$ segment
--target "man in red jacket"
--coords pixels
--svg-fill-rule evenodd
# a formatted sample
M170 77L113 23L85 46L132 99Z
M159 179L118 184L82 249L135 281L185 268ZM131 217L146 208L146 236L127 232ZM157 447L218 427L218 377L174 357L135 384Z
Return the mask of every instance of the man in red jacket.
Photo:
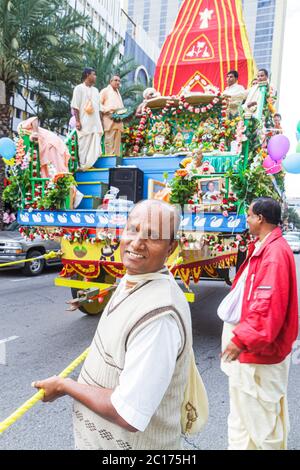
M256 242L250 245L248 257L240 269L230 293L219 307L218 314L224 321L221 369L229 376L230 412L228 424L229 449L251 450L258 449L286 449L289 426L287 407L287 386L291 351L298 334L298 304L296 271L293 253L285 240L279 227L281 220L281 208L279 203L270 198L259 198L252 203L248 212L248 223L251 234L257 237Z

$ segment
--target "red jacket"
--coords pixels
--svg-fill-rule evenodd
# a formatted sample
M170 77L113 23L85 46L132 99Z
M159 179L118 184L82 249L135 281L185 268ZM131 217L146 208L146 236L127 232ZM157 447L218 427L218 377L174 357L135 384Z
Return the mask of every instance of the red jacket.
M240 363L271 364L276 364L281 362L291 353L293 344L298 335L298 306L297 283L294 255L283 236L280 228L275 228L259 251L249 260L254 250L254 244L250 244L248 258L241 267L233 284L233 289L249 261L249 271L245 285L245 291L243 300L241 321L234 330L234 337L232 341L243 351L239 357Z

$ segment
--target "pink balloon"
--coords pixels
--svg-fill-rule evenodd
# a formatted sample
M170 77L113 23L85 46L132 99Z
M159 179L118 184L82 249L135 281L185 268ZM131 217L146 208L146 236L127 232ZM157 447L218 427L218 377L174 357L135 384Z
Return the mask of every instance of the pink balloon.
M282 164L280 163L281 164L276 164L272 167L270 168L266 171L267 175L273 175L278 173L282 171Z
M274 166L274 160L269 156L268 156L264 159L263 163L263 167L266 169L268 169Z
M73 129L76 127L76 119L74 115L70 120L69 122L69 126L72 130Z

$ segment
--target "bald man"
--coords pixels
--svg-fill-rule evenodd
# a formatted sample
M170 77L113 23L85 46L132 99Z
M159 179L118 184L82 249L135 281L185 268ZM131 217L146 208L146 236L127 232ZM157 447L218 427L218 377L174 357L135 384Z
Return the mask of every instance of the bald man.
M123 100L120 93L121 79L117 74L111 78L109 85L100 92L100 102L105 138L105 151L106 155L110 156L114 155L119 157L121 154L121 144L122 134L124 127L122 122L117 122L112 119L112 115L118 110L124 108Z
M121 255L127 274L122 280L102 316L87 359L82 369L78 382L68 379L54 378L35 383L36 388L45 390L45 401L52 401L67 394L75 400L73 413L76 449L132 450L181 449L181 409L188 376L188 369L192 345L192 335L190 309L183 293L165 266L166 261L176 247L175 239L179 225L180 217L175 208L165 202L148 200L138 204L131 213L121 241Z

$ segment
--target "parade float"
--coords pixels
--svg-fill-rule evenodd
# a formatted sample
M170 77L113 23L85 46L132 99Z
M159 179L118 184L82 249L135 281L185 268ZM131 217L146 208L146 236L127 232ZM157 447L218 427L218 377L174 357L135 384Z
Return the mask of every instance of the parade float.
M178 205L182 213L182 218L177 249L167 263L172 273L182 284L188 299L194 302L193 283L198 283L201 278L224 279L229 283L229 269L237 265L238 257L246 252L249 239L247 232L246 213L249 202L255 197L265 195L281 199L283 187L281 160L286 153L285 142L274 145L282 150L274 158L268 150L270 136L266 132L267 122L271 120L273 111L268 83L259 85L259 99L254 113L241 111L233 117L228 107L228 100L221 94L228 69L239 69L241 80L247 87L253 77L254 65L242 17L241 2L229 0L220 7L216 1L197 2L185 0L182 5L177 21L162 50L155 77L156 87L161 94L147 102L139 119L126 126L123 138L123 157L101 156L91 170L78 172L78 149L76 131L72 131L66 142L71 156L69 174L56 174L51 178L41 178L38 147L26 134L19 136L15 158L7 162L10 185L5 190L5 201L19 207L18 220L24 237L61 240L63 269L55 285L72 288L73 297L83 312L91 315L100 313L109 299L116 280L125 274L120 255L119 242L133 203L116 198L109 189L110 169L120 167L129 169L138 168L143 174L143 199L157 198ZM83 195L82 203L74 210L71 192L75 185Z

